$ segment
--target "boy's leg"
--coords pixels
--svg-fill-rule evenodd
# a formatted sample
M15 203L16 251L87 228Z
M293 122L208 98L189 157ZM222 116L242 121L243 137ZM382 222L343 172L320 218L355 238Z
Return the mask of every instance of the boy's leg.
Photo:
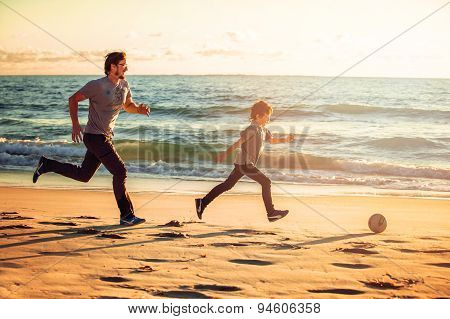
M274 207L271 194L271 180L264 174L253 165L245 165L247 166L242 166L242 170L245 175L259 183L262 187L262 195L266 210L268 214L274 211Z
M205 207L221 194L231 189L239 180L244 174L241 170L239 165L235 165L235 167L226 180L220 184L216 186L204 197L203 196L202 203L204 207Z

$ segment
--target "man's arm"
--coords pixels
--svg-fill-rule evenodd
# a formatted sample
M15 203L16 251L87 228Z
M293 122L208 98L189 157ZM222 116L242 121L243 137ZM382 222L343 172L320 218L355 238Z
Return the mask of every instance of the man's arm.
M290 134L284 137L273 137L273 136L268 140L270 144L283 143L290 142L294 140L294 134Z
M127 98L125 103L124 106L124 110L129 113L140 114L146 115L149 116L150 112L150 107L144 104L140 104L139 106L132 100L131 96Z
M78 91L70 97L68 101L69 105L69 111L72 122L72 140L76 143L77 143L81 142L83 138L82 133L83 135L83 131L79 123L78 116L78 103L81 101L85 100L87 98L79 91Z

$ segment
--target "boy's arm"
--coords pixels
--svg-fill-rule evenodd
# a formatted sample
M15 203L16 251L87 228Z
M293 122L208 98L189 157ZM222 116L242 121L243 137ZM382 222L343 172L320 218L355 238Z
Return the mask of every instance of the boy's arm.
M284 137L273 137L273 136L268 140L270 144L283 143L290 142L294 140L294 134L290 134Z
M224 151L223 152L219 152L216 156L216 161L219 162L223 162L229 155L233 153L233 151L241 146L241 144L245 142L241 136L235 143L234 143Z

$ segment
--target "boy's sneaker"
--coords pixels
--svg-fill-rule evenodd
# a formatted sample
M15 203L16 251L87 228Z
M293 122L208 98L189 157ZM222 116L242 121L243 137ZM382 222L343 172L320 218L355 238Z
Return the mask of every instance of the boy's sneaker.
M46 159L42 156L41 156L39 161L34 172L33 177L33 183L36 183L39 177L39 176L43 174L42 169L44 165L44 159Z
M200 220L202 219L202 215L205 208L205 206L204 206L201 198L197 198L199 199L195 199L195 202L197 215Z
M146 220L142 218L140 218L132 214L130 214L125 217L121 217L120 220L120 225L131 226L137 225L145 222Z
M267 215L269 222L274 222L286 216L289 212L289 210L273 210L273 211L267 214Z

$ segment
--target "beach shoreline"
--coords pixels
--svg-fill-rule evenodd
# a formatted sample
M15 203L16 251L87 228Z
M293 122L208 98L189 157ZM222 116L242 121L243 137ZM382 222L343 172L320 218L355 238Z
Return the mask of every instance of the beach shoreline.
M361 185L321 184L309 184L278 182L272 181L272 191L275 196L295 196L299 197L310 196L357 196L384 197L388 196L410 198L417 198L450 200L450 193L432 191L379 188ZM9 170L1 169L0 174L0 187L30 188L41 189L70 189L92 191L112 191L112 175L97 174L87 183L78 182L53 173L47 174L38 180L38 184L33 184L31 180L32 172L21 170ZM133 193L156 193L179 194L206 194L210 189L224 180L219 178L197 179L182 177L153 176L149 177L143 177L136 174L129 174L127 181L129 191ZM244 195L260 195L260 187L255 182L244 177L236 186L225 194Z

